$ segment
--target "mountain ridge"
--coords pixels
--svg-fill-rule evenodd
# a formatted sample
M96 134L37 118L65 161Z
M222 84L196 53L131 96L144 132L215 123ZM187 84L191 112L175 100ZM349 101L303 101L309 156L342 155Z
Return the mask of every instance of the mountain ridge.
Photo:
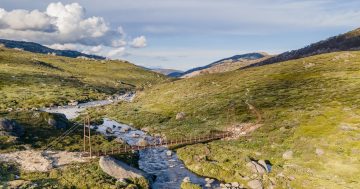
M21 49L25 51L34 52L32 53L50 54L54 54L60 56L68 57L72 58L85 57L91 59L103 60L107 58L101 56L95 55L91 55L72 50L58 50L50 48L34 42L19 41L3 39L0 39L0 44L4 44L2 45L7 48L17 49Z
M288 51L257 63L246 66L239 69L244 69L259 66L276 63L308 57L316 55L334 52L343 51L354 51L360 49L360 28L335 36L329 38L318 42L313 43L305 47L296 50Z
M204 66L193 68L187 71L183 72L180 76L182 78L187 78L196 76L208 73L216 73L229 71L234 70L239 68L243 65L254 63L254 61L266 59L270 57L270 55L264 52L252 52L254 53L249 53L231 56L232 57L224 58Z

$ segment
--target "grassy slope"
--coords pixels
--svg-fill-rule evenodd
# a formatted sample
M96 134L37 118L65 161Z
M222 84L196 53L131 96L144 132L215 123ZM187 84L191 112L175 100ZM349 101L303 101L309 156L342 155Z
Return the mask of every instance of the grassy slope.
M199 174L229 182L234 181L245 183L244 177L252 175L245 165L249 158L260 159L268 159L274 165L272 173L263 177L257 176L266 184L270 182L268 177L276 181L277 187L285 187L290 185L296 188L310 187L341 188L346 186L353 188L359 185L360 167L360 52L340 52L327 54L260 67L221 74L209 75L183 80L158 85L140 94L133 104L126 103L99 109L94 114L104 114L127 123L132 123L138 127L149 127L152 133L163 133L170 137L175 137L206 134L212 129L219 130L223 129L234 123L252 122L256 119L247 108L245 101L247 100L261 111L264 119L263 124L250 138L231 141L218 141L207 144L201 144L185 147L178 150L179 155L190 169ZM294 152L294 158L290 160L282 160L282 154L289 149ZM175 114L182 111L187 114L185 120L175 121ZM324 155L318 157L315 152L316 148L324 149ZM235 109L228 112L229 104L235 104ZM280 172L286 177L277 176Z
M86 101L92 99L101 99L110 94L131 88L131 86L118 83L120 81L134 85L139 89L143 88L155 83L162 82L167 78L156 73L148 71L129 63L118 61L105 61L107 62L68 58L56 56L45 55L0 48L0 97L0 112L10 108L17 109L15 108L29 109L33 107L41 107L56 104L61 105L66 104L71 100Z

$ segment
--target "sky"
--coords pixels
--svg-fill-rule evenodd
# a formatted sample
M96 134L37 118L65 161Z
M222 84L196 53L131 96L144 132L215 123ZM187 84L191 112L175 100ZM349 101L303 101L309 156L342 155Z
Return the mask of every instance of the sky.
M169 68L183 70L205 65L220 59L238 54L253 52L267 52L271 54L275 54L303 47L307 45L360 27L360 1L356 0L211 0L65 0L58 1L43 0L0 0L0 38L38 42L51 48L76 50L87 53L100 55L115 59L127 60L135 64L151 68Z

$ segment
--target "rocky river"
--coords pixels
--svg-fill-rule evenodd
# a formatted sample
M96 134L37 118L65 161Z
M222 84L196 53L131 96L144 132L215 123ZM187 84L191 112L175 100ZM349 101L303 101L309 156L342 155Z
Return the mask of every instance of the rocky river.
M204 188L218 188L220 183L216 181L211 183L211 187L209 187L209 180L197 175L186 168L182 161L177 157L176 153L169 151L167 147L165 147L152 148L141 150L139 152L139 168L150 175L154 175L157 177L152 184L151 187L155 189L179 188L183 180L190 181L203 187ZM105 118L102 125L92 126L98 132L106 136L112 136L120 139L130 145L134 145L138 144L140 140L150 143L155 142L156 138L153 137L142 131L121 123ZM99 101L94 101L73 106L67 106L52 108L44 108L43 111L54 113L62 113L69 119L73 119L80 115L81 112L86 110L86 108L107 105L116 101L111 100L103 100ZM135 94L125 94L124 96L120 96L117 101L124 100L131 102ZM111 130L111 132L107 132L107 130ZM207 187L204 186L208 183Z

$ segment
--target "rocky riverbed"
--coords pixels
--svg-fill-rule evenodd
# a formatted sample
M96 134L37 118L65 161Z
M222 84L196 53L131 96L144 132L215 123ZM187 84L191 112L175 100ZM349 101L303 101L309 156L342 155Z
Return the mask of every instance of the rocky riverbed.
M210 187L204 187L210 180L197 175L186 169L182 161L178 159L176 153L170 151L165 147L159 147L157 148L152 148L141 150L139 152L139 168L149 174L157 176L152 184L152 188L156 189L169 188L170 185L174 188L179 188L183 180L188 181L203 186L203 188L219 188L219 182L215 181L211 181ZM127 125L119 123L115 121L108 119L104 119L103 124L95 127L97 131L101 133L106 136L116 137L120 139L130 145L137 145L145 140L146 142L150 144L154 143L157 139L140 130L137 130Z

